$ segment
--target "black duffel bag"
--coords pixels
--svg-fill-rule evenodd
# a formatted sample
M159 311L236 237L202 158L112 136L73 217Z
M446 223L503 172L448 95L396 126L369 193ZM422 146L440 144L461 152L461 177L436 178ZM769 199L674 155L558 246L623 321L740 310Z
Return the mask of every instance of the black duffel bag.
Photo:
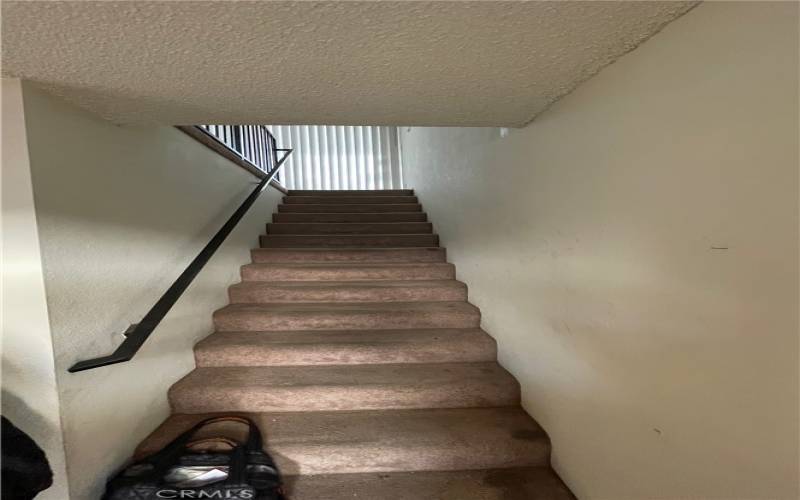
M261 434L258 428L249 418L228 416L210 418L200 422L176 438L163 449L152 455L129 466L108 482L103 500L218 499L223 500L284 500L279 472L270 456L263 451ZM212 424L231 421L247 425L249 433L245 443L241 444L226 438L207 438L192 442L192 437L203 427ZM214 444L210 450L197 451L197 447Z

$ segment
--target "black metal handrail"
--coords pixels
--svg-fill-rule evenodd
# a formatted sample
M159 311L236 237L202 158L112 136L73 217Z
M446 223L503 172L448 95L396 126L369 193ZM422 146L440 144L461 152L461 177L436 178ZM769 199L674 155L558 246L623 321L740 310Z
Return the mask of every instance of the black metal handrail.
M277 149L275 138L265 126L261 125L199 125L198 128L225 146L245 161L266 173L271 171L276 160L275 151L286 151Z
M198 126L202 130L239 155L265 174L257 186L149 311L145 315L139 323L131 325L125 333L125 340L109 355L78 362L69 368L69 372L76 372L128 361L133 358L136 353L170 310L256 200L265 187L271 182L284 162L292 152L292 149L277 149L274 136L264 126ZM278 152L284 152L283 156L278 160ZM223 127L210 129L204 127Z

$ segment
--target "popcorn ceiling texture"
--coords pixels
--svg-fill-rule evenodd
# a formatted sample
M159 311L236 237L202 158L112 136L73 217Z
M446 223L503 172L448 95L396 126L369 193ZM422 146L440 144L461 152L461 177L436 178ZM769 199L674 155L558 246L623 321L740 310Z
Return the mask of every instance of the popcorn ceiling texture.
M2 4L2 40L3 74L34 81L47 90L115 122L179 124L210 123L244 123L466 126L522 126L565 94L694 6L696 2L395 2L206 2L184 1L138 2L43 2L7 1Z

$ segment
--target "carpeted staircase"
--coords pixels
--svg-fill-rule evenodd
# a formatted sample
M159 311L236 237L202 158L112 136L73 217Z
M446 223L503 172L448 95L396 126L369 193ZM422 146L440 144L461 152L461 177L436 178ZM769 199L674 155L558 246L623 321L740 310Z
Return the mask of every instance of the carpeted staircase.
M496 362L495 341L480 329L480 310L467 302L467 286L455 279L455 272L411 189L386 191L291 191L272 219L251 264L242 267L242 282L230 288L230 304L214 314L216 332L196 345L197 368L171 388L169 395L174 414L137 450L140 456L156 450L194 422L215 412L245 412L254 417L264 432L268 448L285 474L291 500L562 500L574 498L549 467L550 445L547 435L520 407L518 382Z

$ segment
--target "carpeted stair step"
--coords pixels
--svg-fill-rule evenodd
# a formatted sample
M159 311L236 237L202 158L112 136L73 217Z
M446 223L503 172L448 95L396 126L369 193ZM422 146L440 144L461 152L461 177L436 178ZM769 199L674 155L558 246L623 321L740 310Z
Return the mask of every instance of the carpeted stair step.
M315 330L409 329L440 328L478 328L480 323L480 311L471 304L464 302L379 302L377 303L323 303L301 304L230 304L214 313L214 321L217 331Z
M548 466L550 445L545 432L519 407L317 412L264 413L251 415L265 434L268 451L272 453L283 473L287 475L417 471L443 471ZM139 457L153 453L195 422L212 415L179 414L172 416L142 443L137 452ZM380 497L364 497L364 500L385 500Z
M229 287L230 303L236 303L351 302L373 302L464 301L468 298L466 284L450 279L434 280L372 281L246 281Z
M519 403L519 387L515 379L495 362L477 363L445 363L415 364L411 370L407 364L208 367L198 368L172 386L169 392L169 399L175 413L195 413L232 411L255 412L360 410L391 409L487 407L515 405Z
M316 205L321 204L342 204L346 205L355 204L418 204L418 200L416 196L378 196L368 195L346 196L336 196L329 195L325 196L283 196L283 204L312 204Z
M325 223L268 223L266 228L267 234L315 235L330 234L420 234L432 233L432 224L427 222L375 222L365 223L361 222L343 223Z
M195 346L195 356L198 366L254 366L325 365L467 362L496 361L496 345L494 339L480 329L468 329L370 330L331 331L218 332L208 336Z
M277 247L286 248L309 247L423 247L438 246L438 235L432 234L379 234L377 235L261 235L260 242L262 247Z
M327 201L319 204L282 204L278 206L278 212L305 213L381 213L386 212L390 213L407 212L421 212L422 208L420 204L408 203L350 204L333 203Z
M249 264L242 266L241 273L243 281L351 281L374 280L446 280L455 278L455 268L453 264L442 262L401 263L371 263L367 264L355 263L271 263Z
M414 192L413 189L386 189L384 190L289 190L287 195L294 196L328 196L332 197L343 196L357 196L361 195L366 196L413 196Z
M358 263L423 262L446 262L446 250L440 247L392 248L258 248L251 251L253 263L330 263L337 262Z
M272 218L274 223L364 223L377 222L381 223L398 222L427 222L427 214L423 212L399 212L397 213L387 212L385 213L275 213Z
M285 478L287 493L292 500L350 500L355 499L378 500L386 499L397 500L576 500L567 487L549 467L521 467L517 468L449 471L375 472L370 473L330 474L291 476Z

